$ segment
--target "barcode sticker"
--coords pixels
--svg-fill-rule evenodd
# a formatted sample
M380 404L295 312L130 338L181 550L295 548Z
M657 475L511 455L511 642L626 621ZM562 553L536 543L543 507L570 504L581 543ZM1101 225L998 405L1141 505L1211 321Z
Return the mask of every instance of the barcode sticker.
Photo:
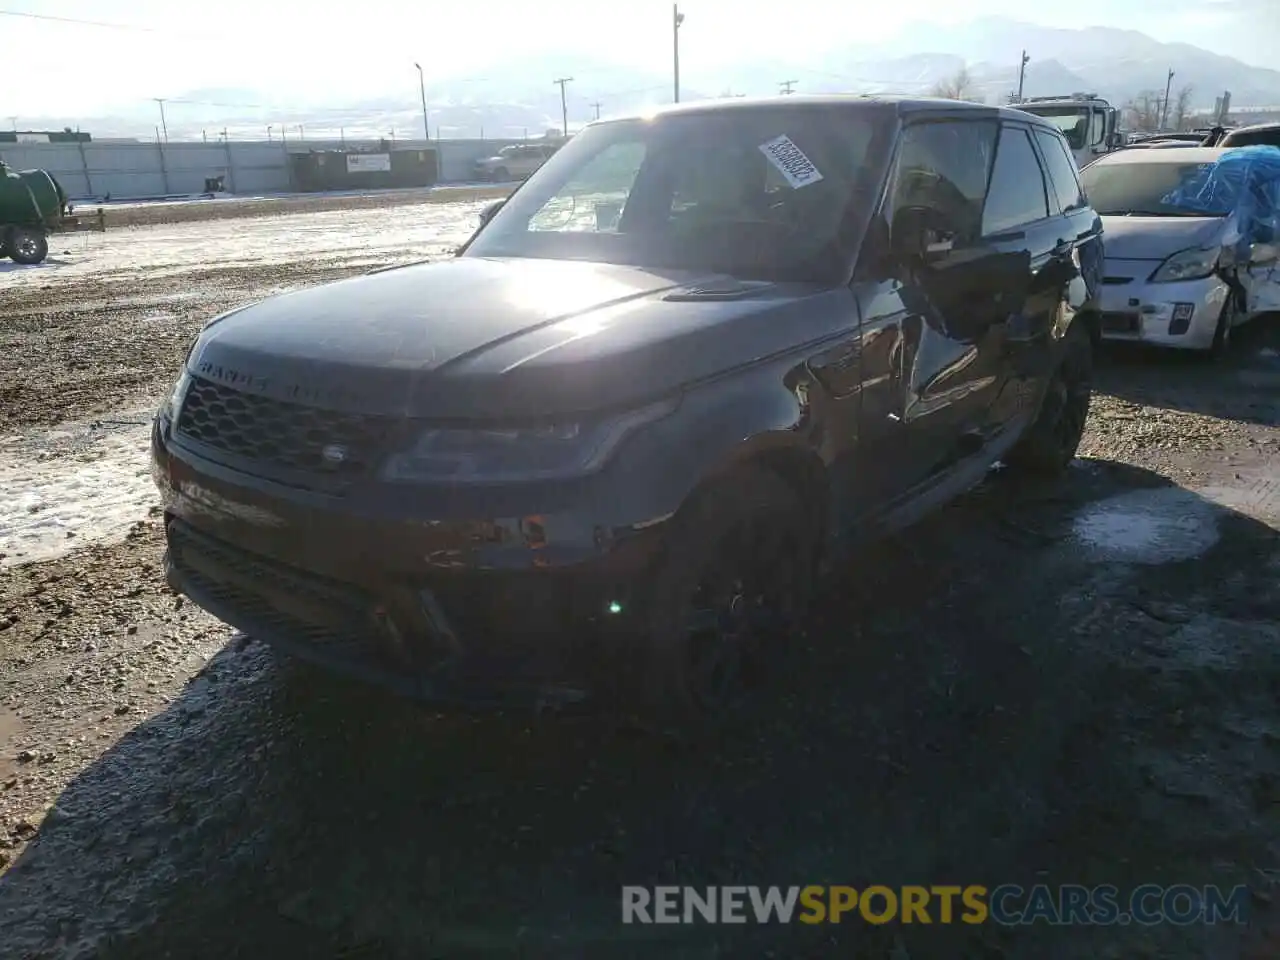
M797 189L821 181L824 177L810 159L785 135L781 135L759 146L760 150L774 167L782 174L792 188Z

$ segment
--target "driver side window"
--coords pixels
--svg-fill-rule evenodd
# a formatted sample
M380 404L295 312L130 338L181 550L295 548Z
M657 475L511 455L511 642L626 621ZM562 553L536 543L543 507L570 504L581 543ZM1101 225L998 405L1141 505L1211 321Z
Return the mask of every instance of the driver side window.
M995 149L997 126L993 120L947 120L924 122L907 127L901 138L888 213L890 221L906 208L922 208L930 213L932 222L946 224L958 246L975 241L980 235L983 204Z

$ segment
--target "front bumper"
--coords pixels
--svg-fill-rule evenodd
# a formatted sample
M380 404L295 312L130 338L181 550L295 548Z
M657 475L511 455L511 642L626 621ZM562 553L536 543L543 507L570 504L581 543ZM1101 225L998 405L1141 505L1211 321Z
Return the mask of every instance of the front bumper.
M1167 347L1203 350L1211 347L1218 321L1231 290L1225 281L1217 275L1197 280L1174 283L1152 283L1147 279L1159 265L1159 261L1132 261L1107 258L1099 300L1102 337L1107 340L1142 342Z
M425 502L353 500L287 488L207 461L172 443L158 422L152 430L152 472L163 499L167 537L166 572L171 587L231 626L290 653L353 678L383 685L417 698L472 707L539 704L561 706L583 699L612 678L634 626L636 587L661 553L664 525L660 522L604 530L590 520L592 498L544 515L473 516L459 497L445 497L432 515Z

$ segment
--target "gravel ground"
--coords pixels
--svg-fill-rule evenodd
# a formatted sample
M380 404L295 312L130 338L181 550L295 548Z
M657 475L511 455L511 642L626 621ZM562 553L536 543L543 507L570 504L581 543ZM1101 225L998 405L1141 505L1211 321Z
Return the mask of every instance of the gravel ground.
M806 650L755 728L734 733L711 755L618 734L591 719L449 718L281 665L270 653L169 594L160 579L161 531L146 507L114 533L0 569L0 956L47 957L361 956L1130 958L1275 957L1274 882L1280 871L1280 326L1262 321L1223 364L1107 350L1082 456L1066 480L1047 488L1018 487L1001 474L901 539L875 546L835 579L819 605ZM366 269L358 250L348 256L170 267L158 278L145 267L0 287L0 460L75 457L77 429L154 403L202 319L263 294ZM998 927L643 928L618 923L620 885L736 883L1188 883L1252 888L1247 926ZM293 214L262 228L296 236L316 214Z

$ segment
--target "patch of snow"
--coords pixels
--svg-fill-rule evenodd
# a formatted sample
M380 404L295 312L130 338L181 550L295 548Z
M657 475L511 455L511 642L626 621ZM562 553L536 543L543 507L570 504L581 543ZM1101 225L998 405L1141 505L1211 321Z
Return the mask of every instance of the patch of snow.
M0 487L6 494L0 501L0 568L22 563L53 559L85 544L123 537L133 523L144 517L159 498L149 475L148 425L133 425L104 434L95 428L59 429L22 444L8 444L0 463ZM50 455L48 446L64 447ZM29 454L13 448L20 446L29 448Z
M53 284L90 278L127 287L142 270L152 277L249 265L262 266L307 261L330 261L341 265L374 267L410 259L444 256L468 239L478 225L478 215L491 200L452 203L415 204L367 209L290 213L261 217L163 224L57 236L49 260L38 266L0 265L0 290L24 284Z
M1146 564L1159 564L1187 560L1201 555L1217 543L1219 536L1218 521L1220 513L1217 507L1194 493L1179 487L1132 491L1090 504L1075 516L1072 528L1074 539L1099 560Z

